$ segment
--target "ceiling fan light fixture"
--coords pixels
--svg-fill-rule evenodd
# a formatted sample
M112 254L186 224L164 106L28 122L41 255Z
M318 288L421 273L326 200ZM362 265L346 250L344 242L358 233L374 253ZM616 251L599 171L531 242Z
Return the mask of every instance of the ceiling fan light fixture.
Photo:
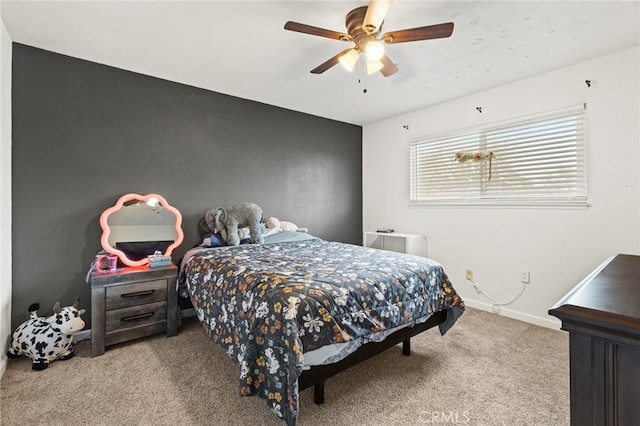
M384 46L377 41L373 40L367 43L365 49L366 56L368 61L372 62L376 62L381 60L384 55Z
M380 61L371 61L367 60L366 62L367 68L367 74L370 75L375 73L379 71L383 68L384 64Z
M443 39L451 36L454 28L453 22L410 28L382 33L382 27L387 13L394 0L368 0L368 6L360 6L348 12L345 18L346 33L290 21L285 23L284 29L316 36L354 43L356 45L339 52L309 72L313 74L320 74L340 63L348 70L352 72L357 64L359 54L363 53L371 64L367 64L368 72L380 66L376 63L382 62L382 68L379 70L384 77L388 77L398 72L398 68L386 54L383 44L394 44L436 39Z
M359 55L356 49L351 49L339 58L339 61L342 66L350 72L352 72L354 69L359 57Z

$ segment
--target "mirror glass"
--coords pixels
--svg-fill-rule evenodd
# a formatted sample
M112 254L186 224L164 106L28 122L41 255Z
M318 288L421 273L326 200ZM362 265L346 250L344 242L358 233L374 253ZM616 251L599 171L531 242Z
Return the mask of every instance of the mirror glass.
M180 212L168 204L164 198L157 194L140 195L136 194L127 194L120 197L116 204L103 212L100 218L100 223L103 230L101 241L103 249L107 252L118 256L121 262L128 266L142 266L149 263L147 256L159 251L164 255L170 256L173 250L180 245L183 239L183 233L181 228L182 218Z

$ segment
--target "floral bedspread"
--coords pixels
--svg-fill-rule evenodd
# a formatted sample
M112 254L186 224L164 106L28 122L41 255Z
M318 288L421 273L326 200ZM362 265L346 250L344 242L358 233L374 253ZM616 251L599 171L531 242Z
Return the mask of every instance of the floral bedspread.
M258 395L266 400L270 409L290 425L295 425L298 411L298 377L303 370L304 353L328 344L350 342L366 343L375 335L390 329L423 321L435 312L448 309L447 321L439 326L443 335L464 311L464 304L453 288L441 266L430 259L340 243L313 239L305 241L204 249L185 259L179 280L179 290L190 297L199 319L205 326L211 338L226 351L228 355L240 363L240 395Z

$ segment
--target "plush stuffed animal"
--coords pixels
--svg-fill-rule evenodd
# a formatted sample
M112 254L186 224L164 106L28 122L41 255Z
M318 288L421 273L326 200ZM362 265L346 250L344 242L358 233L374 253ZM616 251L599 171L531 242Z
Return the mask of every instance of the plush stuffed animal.
M53 306L54 315L47 317L37 317L37 311L40 306L36 303L29 306L30 318L19 326L13 334L11 347L7 353L8 358L16 358L23 354L32 359L32 370L42 370L47 368L50 362L57 360L68 360L74 356L73 345L73 336L84 328L85 322L79 317L86 311L82 309L78 310L80 301L77 297L73 306L61 308L59 301Z
M219 232L215 233L211 231L204 218L202 218L199 224L199 231L201 239L201 246L208 247L218 247L227 246L228 235L226 229L223 229ZM238 228L238 237L240 241L240 244L247 244L251 243L250 231L248 227ZM260 223L261 233L263 237L267 236L267 229L264 223Z
M238 239L241 245L249 242L251 242L251 238L250 229L246 227L242 228L238 228ZM229 240L227 230L223 228L220 232L220 235L223 240L228 243Z
M275 217L270 217L266 220L265 224L268 229L281 229L284 231L292 231L308 233L308 228L300 228L292 222L285 221L281 221Z
M214 232L219 232L225 229L227 233L227 241L228 245L235 246L239 245L240 239L238 228L248 226L250 231L251 242L261 244L264 242L260 226L263 216L263 211L256 203L240 203L227 208L210 209L205 216L205 220L210 229Z

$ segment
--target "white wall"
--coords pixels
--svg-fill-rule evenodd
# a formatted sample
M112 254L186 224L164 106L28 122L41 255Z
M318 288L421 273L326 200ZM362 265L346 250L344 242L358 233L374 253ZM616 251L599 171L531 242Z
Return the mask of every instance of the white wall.
M0 352L0 378L5 371L7 359L6 354L8 347L8 340L11 333L11 301L12 281L11 258L11 60L11 40L3 22L0 29Z
M428 237L428 254L444 266L456 288L468 305L490 310L489 301L476 293L465 279L465 269L473 269L475 281L487 294L501 302L510 300L520 291L521 270L530 270L531 283L519 301L502 310L503 314L549 327L558 327L560 322L547 314L548 309L585 276L610 256L619 253L640 254L640 125L639 48L635 47L449 102L368 125L363 128L363 223L365 231L383 227L392 227L399 231L421 233ZM587 102L588 184L590 209L547 209L447 207L409 207L408 145L411 139L461 129ZM593 81L591 89L584 83L587 78ZM476 106L482 106L482 113L478 113Z

